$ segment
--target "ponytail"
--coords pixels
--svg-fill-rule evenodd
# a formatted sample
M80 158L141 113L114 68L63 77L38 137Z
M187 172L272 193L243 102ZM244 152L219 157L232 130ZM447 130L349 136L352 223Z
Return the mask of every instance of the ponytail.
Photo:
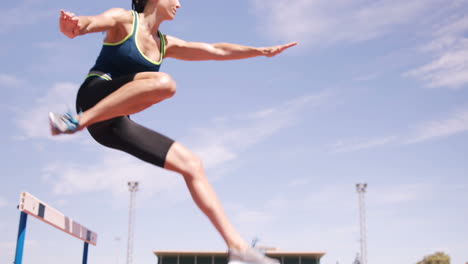
M134 10L139 13L142 13L144 10L147 0L132 0L132 10Z

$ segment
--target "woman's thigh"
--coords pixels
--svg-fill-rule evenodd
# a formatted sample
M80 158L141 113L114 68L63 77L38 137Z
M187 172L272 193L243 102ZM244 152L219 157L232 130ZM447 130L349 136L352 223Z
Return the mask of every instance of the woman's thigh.
M123 76L112 80L105 80L98 77L91 77L86 80L81 86L78 92L76 100L76 111L78 112L87 110L92 107L100 101L126 84L134 80L135 74Z
M129 117L125 116L126 117L119 117L94 124L87 128L94 139L103 145L108 147L123 151L151 164L164 168L167 154L174 142L175 141L157 132L147 128L133 121Z

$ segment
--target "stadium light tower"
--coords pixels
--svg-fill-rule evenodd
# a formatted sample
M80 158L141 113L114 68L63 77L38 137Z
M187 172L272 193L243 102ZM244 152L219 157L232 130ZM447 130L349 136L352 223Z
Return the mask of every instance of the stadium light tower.
M366 228L366 211L364 199L364 194L366 193L367 183L359 183L357 184L356 185L356 189L359 195L359 215L361 230L361 264L367 264L367 249Z
M129 217L128 235L127 256L127 264L132 264L133 256L133 231L135 215L134 216L135 206L135 199L136 193L138 190L138 182L128 182L128 185L130 193Z
M365 183L359 183L361 184L356 184L356 187L359 197L360 221L360 226L361 240L360 238L361 246L361 253L360 255L361 259L360 264L367 264L367 248L366 231L365 210L365 199L364 195L366 191L367 184Z

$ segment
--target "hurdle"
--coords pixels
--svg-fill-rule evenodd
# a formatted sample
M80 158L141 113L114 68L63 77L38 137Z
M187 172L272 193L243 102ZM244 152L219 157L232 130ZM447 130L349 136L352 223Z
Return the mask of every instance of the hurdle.
M83 241L84 241L84 247L82 263L87 264L88 252L88 245L91 244L96 246L97 240L97 234L58 211L27 192L22 192L20 195L20 201L18 207L20 211L20 218L14 264L22 264L22 260L24 247L27 221L27 216L30 215L58 229Z

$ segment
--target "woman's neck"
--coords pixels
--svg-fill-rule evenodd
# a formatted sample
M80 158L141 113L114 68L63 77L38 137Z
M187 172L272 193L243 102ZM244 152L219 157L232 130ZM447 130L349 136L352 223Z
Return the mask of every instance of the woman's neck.
M156 7L151 3L153 2L148 2L148 3L143 12L139 14L139 17L142 25L146 27L152 34L156 34L158 31L160 25L163 21L157 16L158 12L157 7Z

